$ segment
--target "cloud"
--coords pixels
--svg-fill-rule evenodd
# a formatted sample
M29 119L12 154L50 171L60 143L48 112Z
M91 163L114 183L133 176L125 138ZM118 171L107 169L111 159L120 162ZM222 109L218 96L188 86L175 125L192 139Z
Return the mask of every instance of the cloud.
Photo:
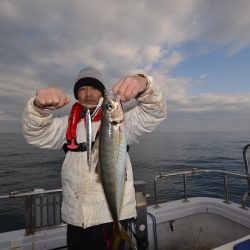
M122 76L136 70L142 70L154 76L165 89L169 102L169 111L203 112L207 110L228 109L238 110L249 107L248 95L225 95L219 96L212 93L206 93L195 96L190 95L189 90L194 81L184 76L171 76L172 70L189 57L182 48L187 43L193 42L201 45L197 49L197 53L209 53L212 46L225 46L230 54L236 53L245 47L249 46L250 36L248 30L250 21L249 8L250 3L246 0L225 0L217 1L213 0L143 1L122 1L108 0L102 3L98 1L62 0L45 0L41 1L23 0L1 0L0 5L0 30L1 34L0 47L0 103L3 114L8 114L9 119L18 119L28 98L34 95L37 89L52 85L62 87L68 95L72 95L72 89L76 75L81 67L92 64L101 70L110 86L116 82ZM205 79L206 74L200 75L200 80Z
M191 78L180 77L178 78L165 78L163 76L159 77L155 77L161 84L165 91L167 97L168 107L168 111L172 113L176 112L179 113L196 114L200 113L221 112L223 117L223 111L227 112L231 112L232 116L238 113L244 113L244 115L248 115L250 108L250 93L221 94L215 93L204 93L193 95L189 94L189 89L195 84ZM206 77L205 74L200 77L202 79Z
M179 96L176 98L172 98L171 95L168 99L171 104L172 108L168 108L170 112L180 112L197 113L204 112L202 113L213 111L229 111L233 113L236 112L244 112L249 113L250 104L249 97L250 99L250 94L246 94L228 95L209 93L201 94L194 96L189 96L183 95L186 97L183 101Z
M233 54L236 53L242 49L249 46L250 38L249 27L250 23L249 6L249 1L245 0L241 0L237 1L231 0L219 1L213 0L211 1L203 1L202 8L199 13L196 17L196 25L199 31L196 34L198 39L205 42L216 45L227 45L229 54Z
M206 79L207 78L207 74L206 73L202 73L204 74L201 74L199 78L202 79Z

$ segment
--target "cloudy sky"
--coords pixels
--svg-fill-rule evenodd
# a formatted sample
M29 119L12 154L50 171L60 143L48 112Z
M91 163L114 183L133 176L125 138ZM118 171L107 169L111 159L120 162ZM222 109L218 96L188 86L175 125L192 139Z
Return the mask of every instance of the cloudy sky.
M0 130L5 133L19 131L21 114L27 100L34 95L36 90L51 85L61 87L71 97L73 102L72 90L75 77L82 67L91 65L97 67L104 75L108 83L112 85L121 77L132 72L141 71L153 76L161 85L167 96L168 108L168 118L158 129L167 131L212 130L250 130L250 23L250 0L168 0L156 1L144 0L128 1L106 0L70 0L0 0ZM59 112L63 113L69 112L69 106Z

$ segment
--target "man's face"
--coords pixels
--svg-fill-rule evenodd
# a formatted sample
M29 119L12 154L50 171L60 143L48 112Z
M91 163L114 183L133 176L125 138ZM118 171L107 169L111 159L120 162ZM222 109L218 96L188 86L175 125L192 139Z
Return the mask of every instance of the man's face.
M81 104L85 106L89 106L90 109L94 109L97 104L98 104L99 100L102 96L102 92L98 89L95 88L91 86L83 86L85 87L81 87L78 92L78 99L80 103Z

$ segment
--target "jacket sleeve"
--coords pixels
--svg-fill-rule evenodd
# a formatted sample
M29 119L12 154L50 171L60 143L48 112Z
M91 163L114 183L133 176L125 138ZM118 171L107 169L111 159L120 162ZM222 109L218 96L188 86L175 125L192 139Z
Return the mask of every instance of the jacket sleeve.
M44 110L36 108L33 104L34 97L29 100L23 113L21 127L23 136L28 143L36 146L41 148L57 150L61 149L63 145L66 141L66 132L68 121L68 117L59 117L53 118L52 110Z
M155 83L152 77L146 75L148 82L147 86L146 91L137 98L137 105L129 110L125 114L125 118L127 133L128 144L138 141L135 139L142 134L146 132L150 132L162 121L166 118L167 108L165 95L161 90L159 86Z

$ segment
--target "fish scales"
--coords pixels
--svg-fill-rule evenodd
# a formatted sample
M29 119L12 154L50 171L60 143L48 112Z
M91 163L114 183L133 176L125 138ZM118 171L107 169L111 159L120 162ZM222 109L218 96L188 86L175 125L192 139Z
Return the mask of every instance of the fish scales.
M127 149L126 133L124 123L124 116L121 103L120 102L119 97L111 93L106 93L104 99L103 109L100 132L99 149L99 159L101 178L102 183L107 202L115 225L114 235L112 239L112 249L115 250L119 249L120 244L122 240L128 241L132 249L136 249L127 233L123 228L119 221L119 217L122 203L126 174L125 170Z
M111 213L114 221L118 221L123 196L123 192L125 179L125 172L126 150L126 139L123 113L122 108L120 102L116 100L114 101L108 96L104 101L103 115L102 118L100 134L100 142L99 159L101 174L101 178L104 190Z

